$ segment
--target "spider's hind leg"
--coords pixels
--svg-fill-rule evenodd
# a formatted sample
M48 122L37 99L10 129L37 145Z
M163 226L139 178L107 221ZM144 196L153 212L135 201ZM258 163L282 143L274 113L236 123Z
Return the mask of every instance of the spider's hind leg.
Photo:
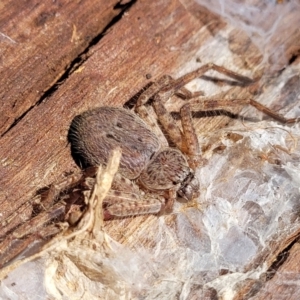
M294 123L299 122L300 118L292 118L288 119L274 111L254 100L250 98L251 99L215 99L204 98L200 99L193 99L187 104L182 107L183 110L186 106L193 111L204 111L221 110L225 110L231 112L230 107L243 106L249 105L253 107L276 120L284 124L290 124Z

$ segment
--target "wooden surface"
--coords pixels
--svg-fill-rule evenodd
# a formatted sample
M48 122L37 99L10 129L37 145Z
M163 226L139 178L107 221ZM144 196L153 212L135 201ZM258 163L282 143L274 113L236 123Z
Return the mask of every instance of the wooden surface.
M119 13L121 9L112 9L118 1L81 1L79 10L78 2L70 1L45 1L41 3L34 1L3 1L1 5L1 18L0 22L1 34L0 38L1 44L0 54L1 60L1 69L0 82L1 88L0 95L2 110L0 121L0 134L3 135L28 113L31 109L51 93L51 89L59 80L63 80L67 75L67 71L85 51L89 45L93 43L95 39L99 38L110 21Z
M300 243L295 243L290 250L282 254L281 257L284 262L282 265L282 261L279 260L275 269L273 269L269 276L267 283L264 286L256 295L256 299L260 300L263 299L271 299L274 295L278 294L284 299L293 299L295 300L299 298L300 287L299 283L300 265L299 266L300 258Z
M103 37L99 43L87 50L86 57L90 58L60 83L47 98L38 97L28 106L32 107L24 114L27 108L23 108L19 116L13 118L20 120L1 137L1 189L0 202L2 206L2 213L3 223L14 212L18 210L22 213L12 220L6 229L1 231L2 235L22 220L28 218L31 212L26 203L34 195L36 191L60 179L64 172L68 173L77 169L70 155L70 150L66 138L70 123L74 116L89 108L106 104L114 105L123 104L140 90L150 81L146 79L146 74L151 74L154 79L165 73L170 73L178 67L185 58L191 56L201 41L194 40L194 35L204 25L192 16L181 4L175 1L166 2L156 2L145 8L145 2L134 7L134 12L130 11L124 15L121 22L114 25ZM172 20L171 13L176 13L177 24ZM155 13L164 6L163 15ZM104 19L100 9L98 19ZM46 85L42 90L48 90L50 86ZM115 11L111 8L111 18ZM216 22L214 26L220 26L220 22ZM27 68L32 65L29 60ZM130 14L134 14L135 18L131 18ZM208 37L203 34L203 40ZM164 20L161 26L160 20ZM25 95L23 102L27 99ZM22 70L17 71L22 74Z
M95 106L108 105L116 106L122 105L136 94L151 81L165 74L177 75L181 65L195 57L197 50L226 26L225 22L202 7L191 1L134 1L125 6L117 5L117 1L42 1L32 0L28 1L7 1L0 5L0 82L1 113L0 118L0 188L1 220L0 237L4 236L30 217L32 213L31 201L38 190L62 179L69 174L80 172L70 154L70 148L66 138L71 121L75 115ZM223 117L205 121L203 126L207 128L217 128L229 123L229 118ZM254 49L245 54L249 57L246 75L251 74L251 69L260 60ZM292 265L292 259L298 260L297 252L293 250L286 266L287 271ZM232 46L241 33L237 31L232 36ZM268 284L268 293L279 293L276 289L269 288L271 280ZM248 286L252 290L254 282L242 286L241 290ZM237 47L233 50L242 56ZM259 292L259 298L267 297ZM147 79L147 74L151 74L151 80ZM291 297L285 299L297 299Z

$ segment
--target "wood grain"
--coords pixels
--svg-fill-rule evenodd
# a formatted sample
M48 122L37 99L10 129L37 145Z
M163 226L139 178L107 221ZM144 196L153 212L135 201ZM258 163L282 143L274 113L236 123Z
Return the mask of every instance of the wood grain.
M120 106L133 97L151 81L165 74L177 75L186 61L198 58L194 55L202 46L216 37L219 31L227 26L225 22L202 7L189 0L132 1L128 6L116 5L117 1L49 1L39 2L35 0L28 1L10 1L0 4L0 65L0 96L2 109L0 116L0 190L1 218L0 237L10 234L19 225L32 216L32 200L39 190L72 174L80 171L72 159L67 139L68 132L71 121L74 117L87 109L103 105ZM248 41L238 29L231 32L231 46L239 67L248 74L260 61L256 47L242 48ZM151 222L155 222L155 217L144 217L135 221L129 220L124 236L112 222L106 229L121 243L130 237L130 233L142 227L151 229ZM200 125L197 121L197 131L210 130L224 126L229 122L229 117L207 118ZM262 288L264 282L247 281L239 286L240 292L236 299L243 299L244 295ZM277 254L291 242L287 237L268 258L269 266L276 258ZM246 95L246 91L239 91L240 96ZM292 50L291 56L300 50ZM219 50L215 49L217 57ZM266 259L263 253L261 259Z
M285 255L281 256L285 262L280 266L281 261L276 262L279 266L279 267L272 272L270 271L269 277L266 283L254 297L250 298L251 299L261 300L262 299L275 299L277 294L278 299L284 299L295 300L299 298L300 287L299 283L300 263L300 247L299 243L295 243L289 251L285 252Z
M42 2L34 0L22 1L1 1L0 34L0 97L1 101L0 130L0 135L4 134L12 125L26 114L33 106L37 105L45 97L45 93L59 80L74 61L88 46L94 39L100 35L112 19L119 13L121 9L113 9L118 1L70 1L66 0L58 1L47 0Z
M104 36L98 44L90 48L86 55L86 61L70 75L65 80L50 96L44 99L29 110L26 115L1 138L1 155L2 159L0 185L2 189L0 196L0 202L2 206L2 223L19 209L18 219L25 220L30 212L28 205L22 206L32 198L37 190L59 180L65 172L69 173L78 170L71 157L68 143L66 138L71 121L74 116L89 108L106 104L113 105L122 104L133 96L150 81L146 79L146 74L151 74L155 78L165 73L170 73L180 65L181 61L192 55L196 48L209 36L206 31L202 36L203 40L195 41L194 36L204 25L196 19L177 1L159 2L151 3L142 2L135 6ZM3 234L17 224L17 219L13 218L6 230L2 230ZM163 11L158 16L157 11ZM222 23L216 22L217 26Z

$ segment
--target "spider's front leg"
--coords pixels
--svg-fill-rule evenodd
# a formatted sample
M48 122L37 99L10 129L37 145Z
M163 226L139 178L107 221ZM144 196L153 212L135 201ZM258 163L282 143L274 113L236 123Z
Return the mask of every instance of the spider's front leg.
M300 118L292 118L288 119L279 114L265 106L252 99L232 99L228 100L220 99L194 99L197 97L193 97L187 106L187 108L181 108L188 110L190 109L194 111L205 111L221 109L226 109L229 107L250 105L254 107L258 110L278 121L282 123L289 124L298 122ZM160 92L170 95L170 91L173 91L173 95L177 91L183 87L188 83L198 77L200 77L210 70L213 70L225 75L236 80L245 86L252 85L257 82L257 79L254 80L227 69L221 66L216 65L212 63L209 63L173 81L171 86L163 88Z
M182 127L182 132L180 129L174 122L173 118L167 111L164 106L164 104L171 96L175 94L179 95L184 94L182 98L191 99L203 94L200 92L192 93L187 91L184 87L187 83L198 77L200 77L210 70L214 70L224 74L247 85L253 83L253 80L247 77L238 74L225 68L209 63L175 80L174 80L169 77L169 82L165 82L165 84L157 84L156 89L157 93L155 95L153 105L159 121L163 127L171 141L188 157L188 161L191 168L194 169L202 163L199 144L192 121L192 118L190 108L188 104L182 107L181 111L180 111ZM147 96L144 100L143 97L138 103L138 107L146 103ZM159 85L162 88L158 89Z
M128 193L117 191L111 190L107 196L104 200L103 205L103 210L104 220L108 220L115 217L125 217L138 215L151 214L156 214L165 208L165 200L162 196L154 194L142 194Z
M170 90L170 86L172 87L174 82L177 82L172 77L168 75L164 75L157 81L152 83L152 85L145 90L139 97L135 106L135 111L139 116L141 118L151 127L153 131L159 139L161 141L165 141L165 138L155 119L149 112L145 105L152 97L162 90L164 95L161 100L166 101L175 93L179 97L186 100L205 95L202 91L192 92L188 90L183 86L175 90Z
M103 205L103 211L104 219L107 220L117 217L123 217L148 214L156 214L162 212L171 212L173 208L173 205L177 198L177 194L182 188L182 181L170 187L164 185L169 183L169 180L174 181L178 177L178 173L168 178L164 184L157 189L152 186L149 190L149 186L147 189L147 184L153 184L157 186L156 180L150 183L146 180L146 184L143 180L143 176L141 175L138 180L139 185L117 173L115 176L111 190L104 200ZM138 187L143 186L145 191L142 190ZM147 176L147 170L145 170L145 176ZM179 161L177 165L181 165ZM162 184L161 181L158 185Z
M194 171L202 162L202 160L200 152L200 148L197 136L193 125L191 113L190 108L188 104L183 106L180 111L182 128L182 132L180 129L175 123L171 115L166 109L163 103L169 95L164 93L164 91L160 91L160 92L156 94L154 99L153 106L157 115L159 121L163 127L171 141L176 145L179 150L187 156L189 165Z

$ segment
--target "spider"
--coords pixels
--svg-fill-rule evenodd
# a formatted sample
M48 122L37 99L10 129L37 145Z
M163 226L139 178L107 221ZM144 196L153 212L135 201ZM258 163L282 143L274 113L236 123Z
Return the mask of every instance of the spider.
M154 83L140 95L132 111L124 108L108 107L100 107L85 112L75 117L70 127L69 138L73 151L77 153L85 166L97 166L106 163L111 150L121 146L122 154L119 171L115 176L111 191L104 201L104 219L145 214L153 214L171 210L174 202L178 197L188 201L197 197L199 193L199 183L195 175L195 169L202 164L202 160L198 141L192 121L191 111L208 111L221 109L238 105L251 105L282 123L293 123L298 122L299 118L287 119L264 106L252 99L219 100L201 99L202 92L191 93L184 86L190 81L205 74L209 70L214 70L232 78L245 85L251 85L256 81L214 64L207 64L175 80L168 76L164 76ZM10 235L1 242L0 253L0 267L4 265L26 248L34 241L40 238L44 239L58 233L62 230L53 220L63 220L67 214L74 224L81 218L84 201L81 191L89 192L94 183L93 177L97 168L91 167L79 174L72 175L58 184L54 184L40 195L42 211L31 219L20 226ZM182 128L178 127L164 105L167 100L174 94L188 101L180 109L181 122ZM160 126L147 107L150 101L155 111ZM164 146L165 134L171 146Z
M199 183L195 175L196 168L200 166L202 162L199 143L193 125L191 111L210 111L238 105L250 105L279 121L285 123L295 123L297 119L286 119L252 99L218 100L200 100L201 92L192 93L184 87L188 82L203 75L209 70L215 70L246 85L254 83L252 79L240 75L223 67L210 63L175 80L169 76L164 76L154 83L140 95L132 111L122 108L104 106L87 111L75 117L72 122L69 135L73 152L79 155L81 162L87 166L95 166L107 163L108 155L115 147L122 147L122 156L118 173L115 177L111 191L104 201L104 219L145 214L153 214L171 210L175 199L180 198L188 202L199 195ZM181 124L182 129L176 125L170 113L166 110L164 103L174 94L188 101L180 108ZM160 126L147 109L146 104L151 101ZM164 132L165 132L168 140L172 146L163 147Z

